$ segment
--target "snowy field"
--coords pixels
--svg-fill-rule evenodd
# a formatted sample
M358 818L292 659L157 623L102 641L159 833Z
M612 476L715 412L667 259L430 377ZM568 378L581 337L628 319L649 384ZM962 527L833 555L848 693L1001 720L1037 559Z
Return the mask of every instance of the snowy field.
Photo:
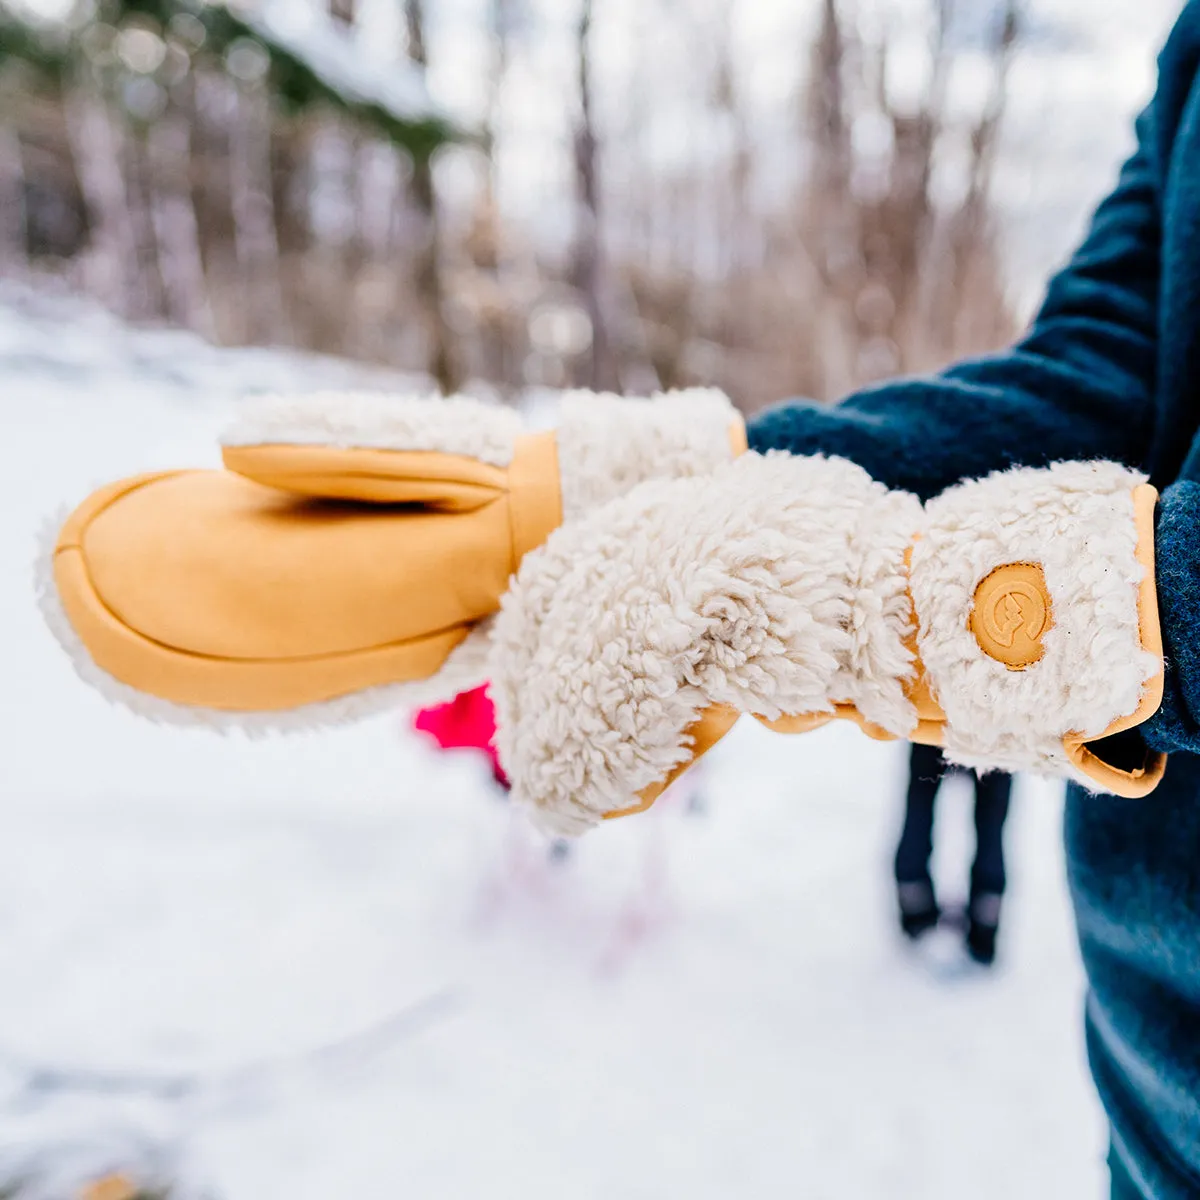
M101 481L157 466L216 463L213 436L243 390L340 384L363 376L354 368L260 352L216 352L180 334L131 333L89 310L0 290L0 614L7 685L0 700L0 1161L0 1187L22 1173L65 1200L88 1173L121 1167L176 1181L177 1195L230 1200L364 1200L712 1198L1079 1200L1104 1193L1103 1126L1082 1062L1082 980L1065 897L1056 788L1022 781L1008 833L1013 888L995 972L969 970L950 944L917 956L898 943L887 871L899 811L902 752L843 728L795 739L744 726L712 754L698 814L675 802L596 832L559 864L492 793L474 759L438 755L407 732L402 714L319 736L254 742L155 727L107 705L77 681L36 614L30 572L39 523ZM957 790L946 795L938 871L948 898L965 888L967 804Z

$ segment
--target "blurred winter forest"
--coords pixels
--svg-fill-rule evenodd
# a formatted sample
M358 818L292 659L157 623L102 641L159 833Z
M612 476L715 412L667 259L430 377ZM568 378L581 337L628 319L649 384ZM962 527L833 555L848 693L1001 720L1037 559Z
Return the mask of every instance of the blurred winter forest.
M746 409L795 393L824 399L897 372L918 371L1003 342L1015 329L992 187L1014 60L1023 49L1021 0L804 0L805 21L772 111L748 104L746 67L733 57L735 0L649 0L635 8L572 0L550 16L531 0L487 0L487 54L472 58L478 120L451 116L430 98L425 79L456 46L428 36L440 0L394 0L390 14L364 0L274 0L242 4L179 0L86 0L55 10L0 0L0 272L20 276L56 275L128 319L184 325L221 343L290 345L428 373L447 391L467 385L509 397L528 387L576 385L637 392L696 384L721 385ZM514 108L555 110L567 134L530 150L507 145ZM564 70L530 75L548 21L560 28ZM897 36L911 49L915 28L922 48L919 82L894 68ZM689 68L664 105L661 72L666 47ZM621 72L597 70L597 43L620 44Z

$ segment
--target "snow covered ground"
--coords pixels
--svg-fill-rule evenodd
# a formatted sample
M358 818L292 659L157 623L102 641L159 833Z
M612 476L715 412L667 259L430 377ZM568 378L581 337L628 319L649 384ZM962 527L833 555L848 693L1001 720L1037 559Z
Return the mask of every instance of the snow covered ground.
M132 333L90 310L0 289L0 647L7 682L0 703L0 1165L46 1183L41 1194L66 1198L87 1172L128 1168L175 1178L180 1194L231 1200L690 1197L1055 1200L1102 1195L1104 1132L1082 1060L1080 972L1064 890L1056 788L1022 781L1009 831L1012 891L998 968L980 974L949 953L912 955L895 936L887 871L904 752L842 728L796 739L742 727L711 756L701 815L676 802L594 833L560 865L489 790L479 762L437 754L407 732L401 715L297 740L252 741L155 727L110 707L79 683L39 621L29 573L39 523L99 481L154 466L216 462L212 438L242 389L350 383L360 369L266 352L215 351L176 333ZM957 791L946 797L939 866L947 895L964 888L967 806Z

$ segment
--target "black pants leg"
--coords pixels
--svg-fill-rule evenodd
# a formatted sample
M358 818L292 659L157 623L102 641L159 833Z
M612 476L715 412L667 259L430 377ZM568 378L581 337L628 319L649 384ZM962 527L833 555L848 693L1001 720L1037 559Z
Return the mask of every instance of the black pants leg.
M945 761L939 748L913 744L910 751L910 778L908 787L904 825L895 858L895 876L898 883L930 882L929 866L932 850L932 844L935 797L946 768Z
M1003 847L1003 828L1008 813L1013 777L1001 772L992 772L976 777L975 824L977 843L975 857L971 872L971 897L986 893L1001 895L1005 891L1006 880Z

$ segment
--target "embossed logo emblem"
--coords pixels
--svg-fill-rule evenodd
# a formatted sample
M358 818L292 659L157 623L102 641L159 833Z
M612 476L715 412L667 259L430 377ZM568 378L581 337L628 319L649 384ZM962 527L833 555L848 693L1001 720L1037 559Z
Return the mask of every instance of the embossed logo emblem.
M970 628L983 652L1013 670L1020 670L1038 661L1043 653L1042 638L1051 625L1051 605L1042 570L1037 564L1013 563L996 568L977 586L970 621Z

